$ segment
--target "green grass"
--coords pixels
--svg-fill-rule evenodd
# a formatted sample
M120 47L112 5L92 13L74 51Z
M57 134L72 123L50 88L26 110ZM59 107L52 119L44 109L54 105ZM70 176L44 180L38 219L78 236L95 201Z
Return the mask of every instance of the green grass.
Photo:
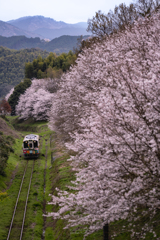
M21 153L21 148L22 142L18 139L16 139L16 142L13 147L15 151L15 152L10 154L8 161L7 167L5 171L6 172L6 176L4 177L0 176L0 191L6 192L7 194L7 198L3 199L5 200L0 201L0 232L1 240L6 240L6 238L8 233L8 229L12 216L14 205L16 201L17 195L19 189L22 173L23 175L24 165L20 157L19 156ZM14 178L14 179L11 185L12 178Z
M21 159L20 157L22 153L22 139L16 139L15 142L14 146L13 144L14 153L10 153L10 154L9 158L7 162L7 166L5 170L6 176L1 176L0 174L0 191L5 190L3 189L7 188L7 185L9 185L13 172L15 171L17 166L21 163Z

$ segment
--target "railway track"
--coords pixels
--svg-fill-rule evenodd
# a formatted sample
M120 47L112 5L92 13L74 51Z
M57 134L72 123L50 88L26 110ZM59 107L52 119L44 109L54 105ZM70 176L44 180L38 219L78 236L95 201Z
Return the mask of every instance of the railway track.
M28 200L30 189L32 178L35 160L26 160L26 163L24 168L24 172L22 177L20 186L17 198L14 209L11 222L8 233L7 240L21 240L23 235L23 231L25 222L25 218L27 209Z

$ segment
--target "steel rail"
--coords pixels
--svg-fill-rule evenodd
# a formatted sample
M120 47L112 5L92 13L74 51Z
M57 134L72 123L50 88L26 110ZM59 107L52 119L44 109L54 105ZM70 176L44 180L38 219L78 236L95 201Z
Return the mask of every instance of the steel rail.
M35 160L33 163L31 175L28 189L26 201L24 213L22 225L21 229L20 240L22 239L22 237L24 225L26 213L27 208L28 200L30 189L32 178L34 166Z
M9 240L10 234L12 228L13 222L15 215L17 207L18 202L22 187L24 178L25 176L26 170L28 165L28 161L27 159L27 164L26 164L24 172L21 183L17 198L14 210L12 217L12 218L9 231L8 233L7 240Z

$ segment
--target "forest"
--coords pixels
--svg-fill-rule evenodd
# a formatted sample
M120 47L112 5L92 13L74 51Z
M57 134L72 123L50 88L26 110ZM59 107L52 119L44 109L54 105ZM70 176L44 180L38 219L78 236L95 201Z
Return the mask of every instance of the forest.
M43 58L40 56L36 59L34 59L32 63L29 62L25 64L25 77L30 79L35 78L39 79L44 78L54 78L59 77L63 74L62 73L67 71L68 69L69 71L70 66L75 63L76 58L76 54L72 54L74 53L71 51L68 52L70 53L62 53L62 54L58 56L54 53L50 53L48 57L47 58Z
M17 51L2 47L0 47L0 98L8 93L11 88L19 83L23 80L25 75L24 72L25 64L26 62L30 62L32 61L40 55L43 57L47 57L49 54L48 52L38 49L26 49Z
M64 189L56 188L49 204L58 207L48 212L45 216L66 221L66 228L76 228L85 230L85 237L92 233L110 226L112 230L111 239L130 240L145 239L156 240L160 239L160 152L160 73L159 69L160 57L160 5L158 0L139 0L134 4L127 6L121 3L114 11L104 15L99 11L93 19L89 20L89 28L95 34L93 38L82 41L76 56L72 52L55 58L55 54L50 54L46 59L38 58L31 63L26 64L25 73L27 78L34 78L26 89L24 93L20 94L15 109L15 113L20 119L25 120L31 118L36 121L48 119L50 130L55 131L60 143L64 145L70 156L68 160L75 174L75 179ZM48 69L55 71L63 71L60 75L46 75ZM13 97L14 91L8 100ZM66 61L70 62L67 66Z

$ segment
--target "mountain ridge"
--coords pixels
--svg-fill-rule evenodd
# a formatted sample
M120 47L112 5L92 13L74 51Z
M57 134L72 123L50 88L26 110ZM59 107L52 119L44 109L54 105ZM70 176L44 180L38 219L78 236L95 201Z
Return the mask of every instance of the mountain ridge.
M45 50L49 52L54 52L59 54L63 52L67 53L68 52L71 50L73 51L77 46L78 42L78 39L82 37L81 36L74 36L64 35L57 38L55 38L48 42L40 39L41 38L35 37L37 38L28 38L24 36L18 36L6 37L0 36L0 46L7 47L7 48L16 50L25 49L38 48L42 50ZM89 37L89 35L85 35L84 37L83 35L83 39L85 39Z
M42 38L42 36L41 36L36 33L36 34L32 32L28 32L18 28L14 26L13 25L0 20L0 35L5 37L18 36L22 35L23 37L23 35L27 37L38 37Z
M51 40L57 37L64 35L76 36L81 35L88 35L88 33L86 30L87 26L87 22L81 22L72 24L63 22L64 21L57 21L52 18L46 17L39 15L35 16L27 16L12 20L10 20L6 22L0 21L0 35L5 37L18 36L23 35L27 37L38 37L42 39L47 39Z
M7 23L9 23L23 30L32 31L30 32L37 30L35 29L43 28L54 29L63 27L67 25L67 24L61 21L57 21L51 18L47 18L43 16L39 15L35 16L30 16L22 18L21 18L14 20L7 21Z

